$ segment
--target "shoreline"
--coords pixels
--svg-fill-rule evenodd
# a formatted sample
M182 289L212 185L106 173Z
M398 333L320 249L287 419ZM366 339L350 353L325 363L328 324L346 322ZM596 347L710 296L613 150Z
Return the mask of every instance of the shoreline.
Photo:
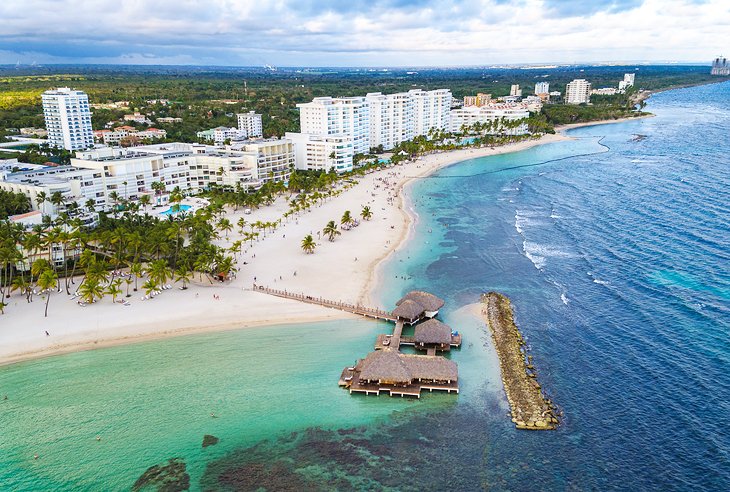
M312 293L317 295L375 306L372 300L383 277L382 268L388 258L411 239L418 216L408 205L410 184L439 170L471 159L517 152L538 146L572 139L563 133L575 127L621 122L638 118L607 120L556 127L556 133L525 141L494 148L463 149L426 155L404 165L366 175L352 189L285 224L277 232L260 241L269 247L263 250L255 243L239 257L239 261L248 260L252 265L242 267L240 277L270 275L273 268L293 267L294 275L274 277L272 287ZM81 308L65 299L65 294L53 294L48 319L30 315L38 307L22 306L18 296L0 320L9 321L0 326L0 366L69 353L189 335L258 327L352 319L356 316L335 310L267 296L252 291L242 278L225 285L209 285L195 282L188 291L173 290L172 294L144 303L137 303L130 309L102 301L97 305ZM356 231L344 231L334 244L322 240L317 249L340 246L328 256L323 252L303 256L299 249L281 239L293 229L297 238L331 216L333 207L352 209L363 203L374 203L375 218L362 224ZM27 326L62 334L60 341L22 332L16 338L2 332L10 326ZM285 204L275 204L255 211L249 220L281 212ZM363 234L365 229L371 229L381 214L391 227ZM211 301L209 286L217 295L234 294L223 303ZM349 285L337 285L337 274L349 273ZM386 178L396 180L383 195L379 186ZM352 253L366 260L352 266ZM382 252L377 251L376 243L387 239ZM121 309L132 316L118 316L116 312ZM392 204L386 204L389 196L394 198ZM260 262L255 253L265 258Z

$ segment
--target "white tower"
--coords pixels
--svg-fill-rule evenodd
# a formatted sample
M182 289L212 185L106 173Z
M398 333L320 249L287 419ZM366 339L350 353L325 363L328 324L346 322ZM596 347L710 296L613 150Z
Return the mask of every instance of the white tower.
M88 97L86 93L68 88L57 88L59 89L45 91L42 96L42 103L48 138L49 145L70 150L82 150L92 147L94 143Z

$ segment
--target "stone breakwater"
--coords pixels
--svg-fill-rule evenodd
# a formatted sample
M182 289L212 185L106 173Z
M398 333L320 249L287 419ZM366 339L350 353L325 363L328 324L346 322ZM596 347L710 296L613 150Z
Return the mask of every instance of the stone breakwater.
M532 357L526 353L526 344L514 321L511 303L507 297L494 291L481 295L481 311L491 331L492 337L499 359L503 384L511 409L512 419L517 429L536 430L553 430L559 425L557 408L543 393L537 379L537 373L532 363Z

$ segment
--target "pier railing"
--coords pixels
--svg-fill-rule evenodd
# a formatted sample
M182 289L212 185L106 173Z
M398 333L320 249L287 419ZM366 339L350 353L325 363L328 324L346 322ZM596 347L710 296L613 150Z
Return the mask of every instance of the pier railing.
M274 289L256 284L253 284L253 291L284 298L344 311L368 317L393 321L397 320L392 313L381 309L373 308L356 304L347 303L340 301L325 299L320 296L311 296L303 293L291 292L287 290Z

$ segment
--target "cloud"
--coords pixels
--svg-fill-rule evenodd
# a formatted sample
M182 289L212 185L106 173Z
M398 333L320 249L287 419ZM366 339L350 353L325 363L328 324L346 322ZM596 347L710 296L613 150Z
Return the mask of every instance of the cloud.
M255 0L157 0L153 3L140 0L24 0L0 1L0 63L26 62L53 63L128 63L133 60L162 63L237 65L480 65L496 63L565 62L620 60L707 60L722 52L729 53L730 3L725 0L591 0Z

